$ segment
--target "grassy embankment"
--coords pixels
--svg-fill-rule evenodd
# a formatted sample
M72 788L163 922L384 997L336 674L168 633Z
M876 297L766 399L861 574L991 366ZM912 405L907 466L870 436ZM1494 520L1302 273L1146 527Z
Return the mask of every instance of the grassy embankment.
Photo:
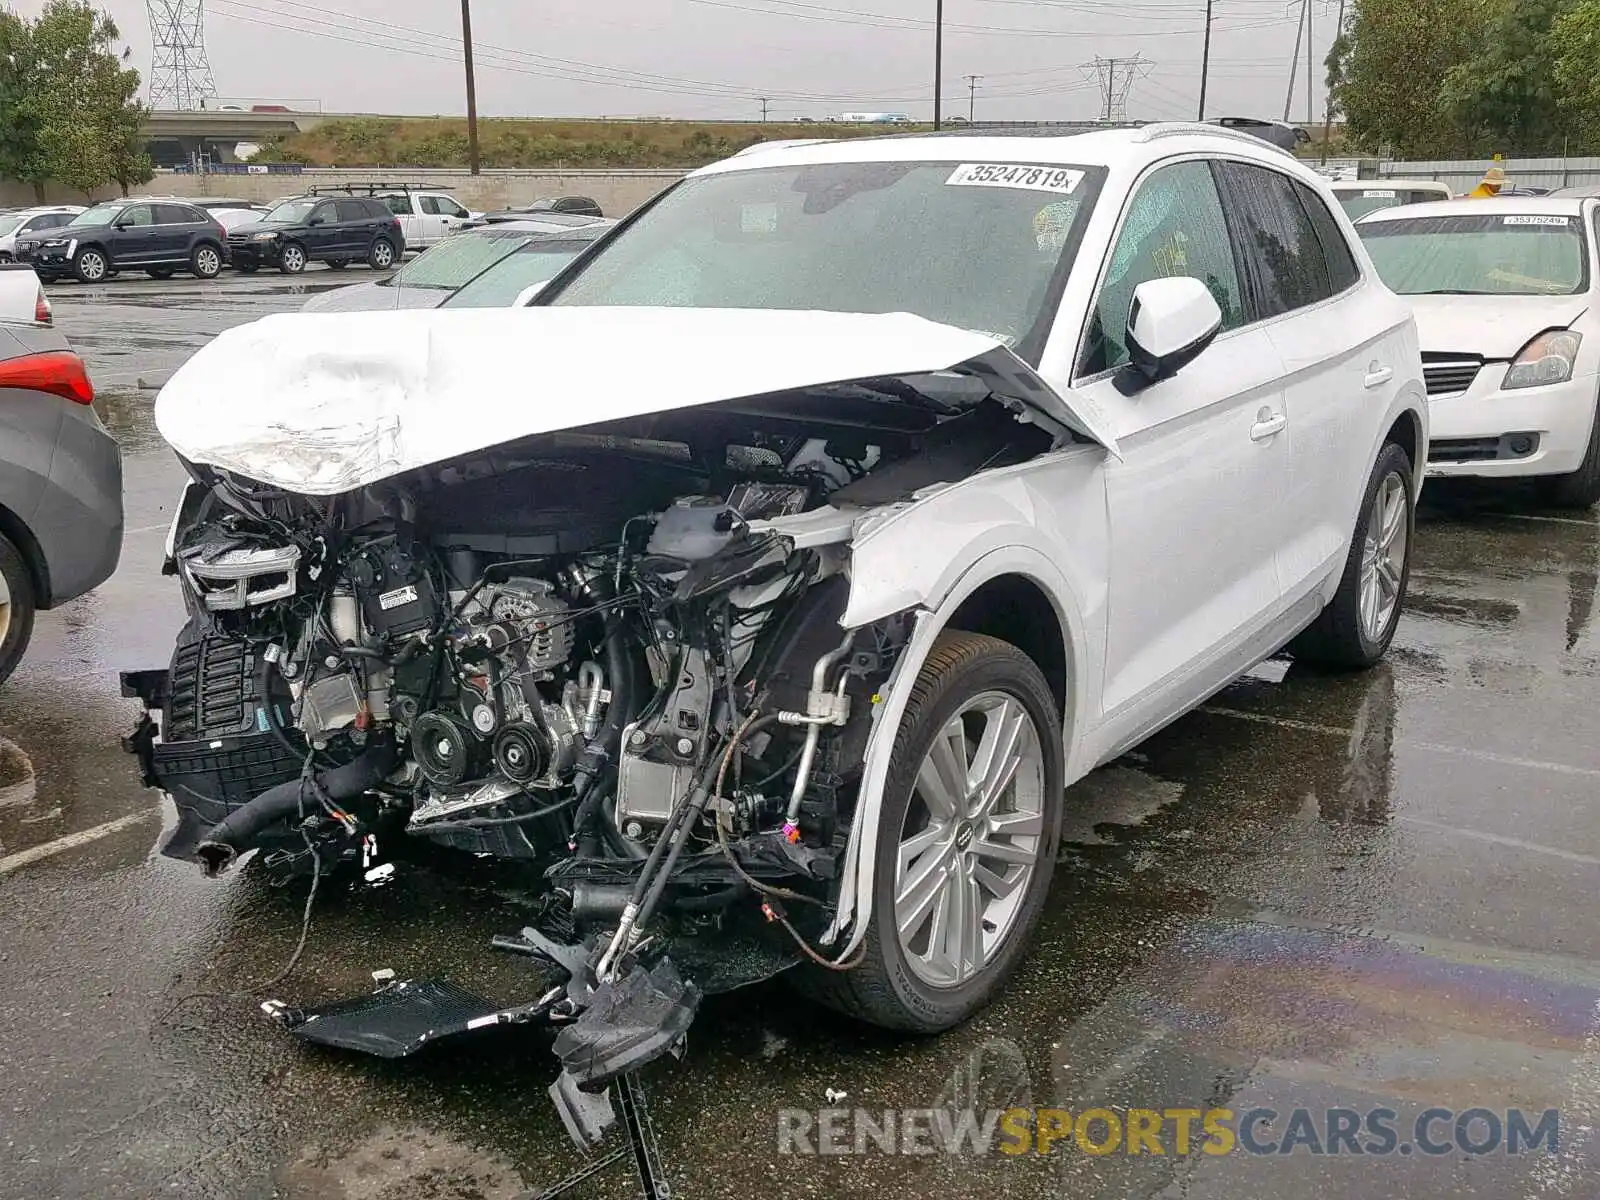
M480 160L484 168L662 168L691 167L718 160L757 142L790 138L849 137L914 130L919 126L841 125L826 123L770 123L724 124L658 121L611 121L483 119L479 123ZM466 122L459 118L363 118L332 121L264 146L257 162L291 162L330 167L460 167L468 161Z

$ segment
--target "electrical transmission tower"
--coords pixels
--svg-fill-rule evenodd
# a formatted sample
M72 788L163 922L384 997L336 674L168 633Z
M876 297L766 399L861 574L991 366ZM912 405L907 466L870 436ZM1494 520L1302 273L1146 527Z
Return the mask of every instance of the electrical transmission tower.
M146 0L153 47L153 55L149 89L150 106L155 109L190 110L202 108L206 98L215 94L215 84L205 51L203 20L203 0Z
M1131 58L1105 58L1097 55L1091 65L1096 75L1102 99L1101 121L1108 123L1123 123L1127 121L1127 102L1134 80L1148 73L1155 63L1137 54Z

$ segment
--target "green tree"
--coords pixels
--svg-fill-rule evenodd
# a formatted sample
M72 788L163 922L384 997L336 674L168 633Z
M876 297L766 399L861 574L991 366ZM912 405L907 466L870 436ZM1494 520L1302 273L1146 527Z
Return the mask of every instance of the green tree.
M1444 74L1441 90L1441 102L1475 147L1523 156L1562 152L1564 133L1551 35L1554 23L1570 5L1570 0L1506 0L1488 21L1473 53Z
M1554 58L1553 69L1563 121L1572 134L1572 150L1592 151L1600 146L1600 68L1600 0L1576 0L1553 22L1550 43Z
M31 25L9 10L0 9L0 177L33 184L41 198L45 178L38 176L38 118L32 102L34 72Z
M52 179L87 194L113 180L128 185L148 179L148 162L136 140L144 115L136 99L140 81L139 72L124 66L128 51L119 49L120 33L108 14L81 0L50 0L31 27L29 42L29 88L23 106L36 131L32 155L20 175L42 189L43 180Z
M1412 158L1444 157L1474 150L1472 133L1462 122L1457 110L1443 102L1440 83L1452 69L1467 61L1478 46L1501 0L1355 0L1338 55L1333 104L1344 114L1350 136L1360 148Z

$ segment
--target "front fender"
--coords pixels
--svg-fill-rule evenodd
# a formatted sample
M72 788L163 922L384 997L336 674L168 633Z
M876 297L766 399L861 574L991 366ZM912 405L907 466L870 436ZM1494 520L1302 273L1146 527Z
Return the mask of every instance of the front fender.
M1074 765L1083 715L1093 710L1090 683L1099 676L1081 666L1091 660L1080 599L1059 567L1037 548L1015 544L996 547L966 565L943 592L917 608L913 631L875 705L853 824L846 849L835 918L822 940L829 945L846 929L851 932L841 958L853 953L867 933L868 919L857 919L858 909L869 914L886 781L895 741L912 688L938 637L962 603L988 581L1007 575L1021 575L1038 584L1055 607L1067 649L1067 694L1062 733L1068 780L1076 776ZM854 591L843 624L854 626L850 614L871 611L866 605L858 606Z

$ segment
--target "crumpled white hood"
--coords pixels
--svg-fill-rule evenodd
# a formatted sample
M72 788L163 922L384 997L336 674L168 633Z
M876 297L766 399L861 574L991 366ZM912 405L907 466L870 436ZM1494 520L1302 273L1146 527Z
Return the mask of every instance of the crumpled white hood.
M154 413L158 430L180 455L288 490L313 495L337 494L413 469L532 435L818 384L949 369L997 347L996 339L904 314L867 315L793 311L650 308L538 308L277 314L222 333L180 368L158 395Z
M1411 303L1417 323L1420 348L1425 352L1477 354L1489 359L1512 359L1535 335L1548 329L1567 327L1589 307L1588 296L1498 296L1419 295L1403 297Z

